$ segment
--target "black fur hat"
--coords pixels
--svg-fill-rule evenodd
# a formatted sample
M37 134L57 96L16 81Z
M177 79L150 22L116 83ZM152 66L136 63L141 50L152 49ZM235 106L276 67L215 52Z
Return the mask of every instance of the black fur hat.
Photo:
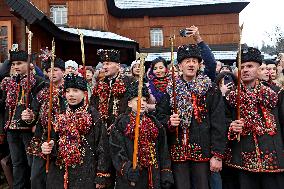
M136 97L138 97L138 88L139 82L137 81L133 81L129 86L127 89L127 90L126 94L127 98L128 101ZM142 92L142 97L146 97L148 99L150 97L148 89L145 84L146 83L143 83Z
M201 54L200 50L198 46L193 44L188 44L190 45L183 45L178 47L177 55L177 59L178 63L181 63L184 59L189 58L197 58L200 63L202 60Z
M54 67L59 68L64 71L65 71L65 63L62 59L58 58L55 58L54 65ZM51 69L51 59L49 58L48 57L47 61L43 62L44 66L44 69L47 71L50 67Z
M72 73L67 75L66 76L64 79L64 90L66 90L68 88L74 88L79 89L83 91L87 91L87 81L82 77L78 75Z
M120 63L120 51L113 49L99 49L97 52L97 53L99 56L100 62L113 62Z
M268 65L271 64L276 65L277 67L278 63L278 62L275 61L270 59L266 59L268 60L264 60L264 64Z
M27 62L28 60L28 53L26 51L20 50L18 51L9 51L10 56L10 60L11 62L16 61L23 61Z
M256 62L260 64L262 64L262 58L261 53L257 48L249 47L248 48L242 49L241 54L241 63L250 62ZM238 54L237 56L237 62L238 60Z

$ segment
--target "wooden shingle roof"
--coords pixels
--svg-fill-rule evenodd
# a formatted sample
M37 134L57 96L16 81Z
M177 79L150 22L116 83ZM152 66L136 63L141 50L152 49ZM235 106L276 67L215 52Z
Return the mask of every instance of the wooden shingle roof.
M29 24L33 24L38 21L42 20L45 16L45 14L43 13L28 1L24 0L6 0L7 5L15 12L26 20Z

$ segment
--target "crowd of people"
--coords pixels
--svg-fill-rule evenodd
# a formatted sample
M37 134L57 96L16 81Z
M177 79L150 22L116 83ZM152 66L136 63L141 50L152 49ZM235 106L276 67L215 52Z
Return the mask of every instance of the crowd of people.
M21 50L11 51L5 69L1 71L0 100L0 126L1 164L10 187L14 189L90 189L94 188L121 189L249 189L281 189L284 185L284 90L284 78L283 74L284 62L284 54L280 54L277 60L263 60L261 53L258 49L250 47L243 49L236 59L241 55L240 77L237 70L216 60L208 45L204 42L197 27L191 25L189 37L193 38L196 44L187 44L177 47L177 64L172 65L162 57L154 59L144 76L141 100L138 95L140 68L140 59L133 61L130 67L124 68L120 63L120 51L112 49L101 49L97 52L101 62L95 67L87 66L83 67L72 60L64 61L57 56L53 63L51 55L42 55L42 70L33 64L29 66L27 52ZM138 111L140 114L137 161L137 167L133 161L135 130ZM238 76L242 80L238 91ZM142 106L137 106L139 100Z

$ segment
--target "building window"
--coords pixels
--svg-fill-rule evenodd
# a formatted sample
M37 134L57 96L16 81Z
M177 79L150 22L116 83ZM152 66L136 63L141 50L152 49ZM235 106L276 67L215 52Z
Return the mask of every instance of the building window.
M54 24L59 25L67 25L67 9L66 5L51 5L50 8L50 18L53 22Z
M151 46L163 46L163 30L160 28L152 28L150 31L150 36Z
M11 49L12 45L12 22L10 21L0 21L0 61L1 63L8 58L8 51Z

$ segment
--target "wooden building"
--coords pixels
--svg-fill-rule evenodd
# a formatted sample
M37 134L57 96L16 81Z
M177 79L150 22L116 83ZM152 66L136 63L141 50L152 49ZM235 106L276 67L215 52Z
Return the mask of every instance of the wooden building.
M56 44L56 55L64 60L68 60L70 59L74 60L80 64L81 62L81 51L80 38L77 30L78 26L73 28L66 25L57 25L49 18L50 14L47 15L32 2L25 0L0 0L0 17L1 37L3 31L3 38L0 38L0 43L2 51L2 62L7 56L7 51L12 48L12 44L17 44L20 49L26 49L27 45L26 25L33 32L32 47L32 51L35 53L39 53L41 48L49 47L51 50L51 42L54 37ZM114 48L120 50L121 54L121 63L130 64L136 57L136 53L139 49L139 44L135 41L130 39L105 30L99 30L85 29L79 28L80 32L84 34L84 44L85 48L86 64L94 66L98 63L97 49L103 48L104 49ZM58 17L62 20L62 14Z
M134 57L134 50L138 50L137 42L139 43L140 51L154 54L161 53L169 53L170 50L169 37L176 34L175 49L182 44L194 42L188 38L183 38L179 36L179 30L192 25L198 26L203 39L208 43L214 52L236 51L239 38L239 13L250 3L245 0L227 0L229 1L217 0L213 1L207 0L200 1L194 0L191 1L187 0L123 0L33 0L29 1L39 10L31 16L39 17L34 21L29 21L26 10L18 11L16 4L27 0L0 0L1 5L6 3L4 17L0 7L0 20L11 20L13 25L13 29L21 32L14 33L12 43L20 43L22 48L26 47L21 40L24 35L24 30L21 26L25 24L30 25L38 35L38 39L35 46L41 48L49 43L54 35L60 45L58 52L63 57L73 56L80 54L79 38L76 34L69 32L74 30L72 29L79 28L90 30L86 33L93 31L110 32L128 38L128 40L119 40L109 39L109 41L120 43L118 44L108 44L105 38L105 43L98 42L98 39L90 36L87 43L87 54L94 54L94 50L100 46L108 48L112 46L121 50L124 58L123 62L129 64ZM89 56L89 61L96 63L97 59L93 56ZM64 48L64 52L60 52L60 48ZM80 59L78 55L75 60ZM13 15L10 13L11 7ZM43 43L41 39L46 39ZM15 14L17 18L13 17Z

